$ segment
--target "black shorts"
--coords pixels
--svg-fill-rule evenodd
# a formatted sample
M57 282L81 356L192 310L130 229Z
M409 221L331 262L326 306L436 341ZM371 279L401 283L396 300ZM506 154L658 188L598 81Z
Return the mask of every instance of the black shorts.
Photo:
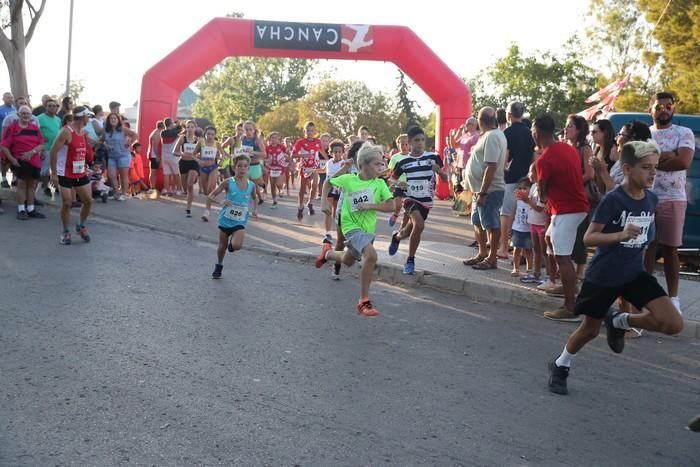
M244 230L245 226L240 225L232 227L228 227L218 226L219 230L224 233L230 236L231 235L240 230Z
M585 281L576 299L575 314L588 316L595 319L602 320L616 300L621 297L639 309L641 309L653 300L667 295L663 288L659 285L655 277L643 271L632 281L617 287L604 287Z
M88 176L84 176L80 178L74 178L59 176L58 178L60 186L64 188L70 189L78 187L84 186L90 183L90 180Z
M182 158L179 162L179 170L182 175L186 174L190 171L195 171L199 174L199 165L197 161L193 160L182 160Z
M588 258L588 251L586 247L583 242L583 238L589 226L590 222L590 216L587 216L579 225L577 229L576 238L571 256L573 262L577 265L586 265Z
M404 202L404 207L405 211L409 214L414 211L418 211L422 217L424 221L428 219L429 209L424 206L418 202L412 199L406 199Z
M40 175L41 169L36 167L25 161L19 159L19 167L12 167L13 174L15 174L18 179L25 180L36 180L40 179L41 173Z
M150 161L150 168L153 169L158 169L159 167L159 162L157 158L151 158Z

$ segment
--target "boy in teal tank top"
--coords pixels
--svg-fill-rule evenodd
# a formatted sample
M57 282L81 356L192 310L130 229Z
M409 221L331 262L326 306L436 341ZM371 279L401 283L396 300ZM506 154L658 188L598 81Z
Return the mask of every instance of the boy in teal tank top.
M223 259L227 250L232 253L241 249L244 238L244 233L251 207L252 214L255 218L258 201L258 195L253 182L249 180L248 173L250 165L250 158L246 155L238 155L233 160L234 176L223 181L207 196L211 202L219 204L216 198L222 191L226 191L226 198L218 218L219 236L219 243L217 251L217 262L211 278L217 279L221 277L223 266Z

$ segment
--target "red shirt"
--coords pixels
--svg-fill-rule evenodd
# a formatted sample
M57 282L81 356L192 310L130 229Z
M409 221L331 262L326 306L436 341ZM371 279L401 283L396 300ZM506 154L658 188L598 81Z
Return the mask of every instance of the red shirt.
M131 184L136 183L144 178L143 156L139 153L132 153L132 159L130 168L129 173L129 180Z
M295 144L292 153L301 155L301 164L303 168L312 169L318 168L318 154L322 149L322 144L320 140L315 138L313 139L303 138L298 140Z
M266 148L266 153L268 156L268 161L266 165L269 169L278 170L288 166L288 163L286 163L286 148L283 144L278 144L274 146L268 145Z
M57 175L69 178L78 179L87 176L87 164L93 161L93 152L91 146L87 143L86 133L77 134L71 126L67 125L65 128L71 133L71 141L59 149L57 156Z
M24 153L31 150L40 145L45 143L38 126L30 121L24 129L20 126L19 121L15 121L7 127L0 144L9 149L11 154L17 159ZM37 168L41 168L41 153L33 154L28 163Z
M546 197L552 215L589 212L589 205L584 191L581 161L578 151L566 143L556 142L544 149L540 157L536 159L535 164L538 180L546 182Z

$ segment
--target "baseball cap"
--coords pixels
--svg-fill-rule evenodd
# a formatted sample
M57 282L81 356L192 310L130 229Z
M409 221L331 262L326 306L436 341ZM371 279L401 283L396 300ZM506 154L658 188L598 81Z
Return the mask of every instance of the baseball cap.
M119 102L113 101L109 103L109 108L111 109L115 107L119 107L122 105Z
M94 113L88 108L90 107L82 106L77 106L73 111L73 115L76 117L82 117L86 116L90 117L94 116Z

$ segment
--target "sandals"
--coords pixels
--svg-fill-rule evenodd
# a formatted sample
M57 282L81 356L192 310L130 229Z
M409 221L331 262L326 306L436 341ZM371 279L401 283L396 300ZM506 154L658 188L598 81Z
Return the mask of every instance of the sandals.
M498 265L487 260L488 259L483 259L482 261L476 264L472 265L472 268L476 270L484 270L497 269Z
M487 257L478 255L473 257L462 261L463 265L468 266L473 266L483 261L483 260Z

